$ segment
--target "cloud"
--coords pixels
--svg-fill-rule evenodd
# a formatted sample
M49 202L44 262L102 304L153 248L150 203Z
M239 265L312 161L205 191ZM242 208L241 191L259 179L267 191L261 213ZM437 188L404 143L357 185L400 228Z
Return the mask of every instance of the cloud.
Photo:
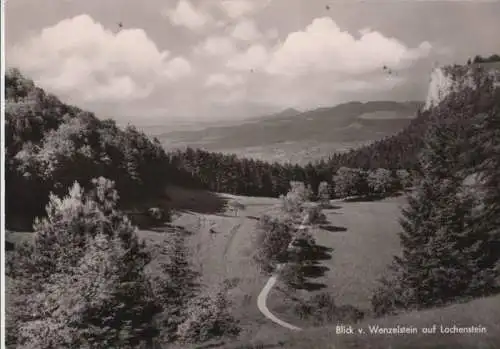
M272 0L222 0L219 4L219 6L227 16L234 19L250 15L255 13L267 7Z
M254 2L247 0L222 0L220 5L223 10L229 17L233 18L237 18L242 16L248 14L253 11L255 6Z
M367 29L360 31L361 37L357 39L349 33L341 30L330 17L316 18L305 30L291 33L286 39L272 54L267 67L267 72L274 75L282 75L297 76L310 73L333 72L338 74L355 75L366 74L380 69L385 65L393 69L406 68L413 62L428 55L433 47L427 42L423 42L418 48L410 49L396 39L387 37L378 32Z
M194 48L195 53L208 55L211 56L225 56L230 55L236 52L235 46L231 38L220 36L211 36L206 38L203 42Z
M163 75L169 78L174 81L179 79L190 75L193 73L193 69L190 63L185 58L181 57L176 57L168 62L164 70L163 71Z
M253 45L244 52L240 53L229 59L227 63L227 67L236 70L245 70L258 69L263 67L267 62L269 58L268 52L264 46L259 44Z
M232 87L244 84L245 82L244 78L242 76L238 75L231 75L216 73L218 74L211 74L207 79L205 85L205 87L212 87L216 86L225 87Z
M231 35L233 38L245 41L254 41L259 39L262 35L256 26L254 21L250 20L243 20L236 25L232 30Z
M272 28L267 31L266 32L266 37L269 39L275 39L279 37L279 33L277 29L273 28Z
M191 73L192 69L189 62L181 57L170 59L170 51L161 51L142 29L126 29L115 33L106 29L87 15L79 15L46 28L34 37L14 46L7 51L7 60L9 65L17 67L44 87L56 93L69 96L81 101L118 100L129 100L145 98L151 93L157 83L176 80Z
M170 19L171 23L175 26L183 26L189 29L194 30L199 30L203 28L208 24L213 23L213 18L209 14L204 12L200 9L196 9L188 0L180 0L177 5L173 10L168 9L164 10L163 14Z

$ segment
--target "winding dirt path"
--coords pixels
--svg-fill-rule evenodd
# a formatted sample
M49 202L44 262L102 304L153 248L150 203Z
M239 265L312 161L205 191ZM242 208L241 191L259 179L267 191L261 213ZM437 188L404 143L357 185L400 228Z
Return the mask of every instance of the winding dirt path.
M257 305L262 314L275 323L283 327L296 331L301 331L301 328L288 323L278 318L273 314L269 310L266 303L268 295L272 288L275 284L277 280L277 275L272 275L269 279L264 287L260 293L257 300ZM279 264L278 271L284 266Z
M269 319L279 325L288 329L301 332L302 328L296 326L286 322L278 318L273 314L270 311L267 306L267 298L272 288L277 281L277 276L279 272L284 266L284 264L279 264L277 268L276 272L271 276L262 290L259 295L257 301L257 305L262 314ZM303 220L301 225L299 226L298 230L306 229L307 227L308 217L306 216ZM289 244L288 248L292 247L293 241Z
M257 301L257 306L263 315L272 321L281 326L295 331L301 331L302 328L295 326L280 319L270 312L267 306L267 298L272 288L277 281L278 272L285 266L281 264L277 266L277 270L274 275L271 276L262 290L259 295ZM305 217L298 229L306 229L308 226L308 217ZM349 198L331 200L330 203L341 202ZM289 244L289 249L292 245L293 241Z
M241 222L232 227L229 233L229 238L226 243L223 254L224 258L225 258L235 236L242 224Z

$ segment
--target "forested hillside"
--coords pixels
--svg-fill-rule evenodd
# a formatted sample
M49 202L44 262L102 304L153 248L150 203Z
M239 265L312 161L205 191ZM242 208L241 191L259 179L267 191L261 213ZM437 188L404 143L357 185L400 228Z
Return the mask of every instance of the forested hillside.
M122 205L143 198L160 195L165 184L180 183L191 186L200 185L189 174L170 165L166 154L157 140L151 140L131 126L123 130L117 127L114 121L108 120L101 121L92 114L75 107L64 104L54 96L46 93L20 74L18 70L11 70L5 75L6 97L5 111L6 163L6 216L8 225L14 222L23 221L30 225L34 216L43 214L49 193L63 194L76 181L86 188L92 178L102 176L114 180L120 195Z

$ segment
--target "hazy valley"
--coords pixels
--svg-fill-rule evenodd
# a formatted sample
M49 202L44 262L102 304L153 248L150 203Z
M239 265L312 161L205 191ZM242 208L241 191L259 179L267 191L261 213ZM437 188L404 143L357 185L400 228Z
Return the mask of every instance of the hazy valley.
M280 113L239 121L228 121L226 125L216 126L205 125L201 130L195 125L189 126L195 130L165 132L161 129L168 129L169 124L141 128L148 134L157 137L167 150L188 147L199 148L211 151L230 153L243 157L248 157L269 161L290 162L302 164L327 157L333 153L346 151L392 135L403 129L415 117L417 109L424 103L414 102L405 102L376 101L367 103L355 102L347 103L332 107L300 112L293 109L287 109Z

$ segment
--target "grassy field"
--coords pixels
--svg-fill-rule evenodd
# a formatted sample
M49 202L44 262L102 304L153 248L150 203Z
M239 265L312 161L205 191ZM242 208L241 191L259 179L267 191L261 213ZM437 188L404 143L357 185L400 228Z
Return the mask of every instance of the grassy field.
M397 197L373 202L342 202L325 211L329 224L314 229L314 235L318 245L333 249L329 254L330 256L321 261L320 267L322 271L319 277L311 279L312 287L308 290L299 290L293 293L294 298L304 299L310 295L321 292L327 292L333 296L337 305L351 305L366 312L370 311L370 299L372 292L377 285L377 279L383 274L394 255L400 252L399 238L397 234L400 230L398 219L400 215L400 208L405 202L404 197ZM294 324L304 327L309 327L310 323L301 320L293 313L292 306L297 302L285 296L280 290L283 285L272 290L268 302L269 309L279 317Z

